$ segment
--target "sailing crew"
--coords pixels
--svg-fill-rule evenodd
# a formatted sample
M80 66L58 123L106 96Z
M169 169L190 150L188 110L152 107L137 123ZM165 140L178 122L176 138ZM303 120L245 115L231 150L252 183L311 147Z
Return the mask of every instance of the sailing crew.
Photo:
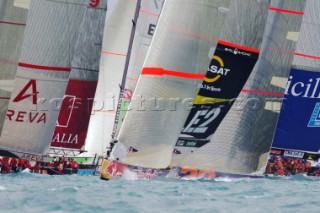
M17 162L16 158L11 158L10 161L10 165L11 169L13 172L17 172L17 168L18 160Z

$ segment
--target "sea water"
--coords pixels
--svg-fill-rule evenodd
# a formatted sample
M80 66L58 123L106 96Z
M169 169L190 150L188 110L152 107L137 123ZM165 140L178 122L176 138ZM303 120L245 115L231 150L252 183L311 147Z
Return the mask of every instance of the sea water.
M231 179L227 178L212 180L181 180L165 178L154 180L135 180L119 179L108 181L102 181L96 176L79 176L75 175L65 176L54 176L23 173L19 174L0 175L0 212L49 212L53 213L72 212L159 212L274 212L320 212L320 179L301 176L264 178L258 179Z

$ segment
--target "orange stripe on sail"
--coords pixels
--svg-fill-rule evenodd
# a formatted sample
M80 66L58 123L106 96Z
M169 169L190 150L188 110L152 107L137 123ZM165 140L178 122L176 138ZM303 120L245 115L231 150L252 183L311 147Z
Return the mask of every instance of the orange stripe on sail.
M120 56L127 56L127 54L124 54L112 52L106 51L102 51L102 54L106 54Z
M224 45L235 48L237 48L242 50L251 52L256 53L260 53L260 50L244 46L243 46L236 44L221 40L218 40L218 43Z
M128 76L127 80L135 81L139 80L136 78L129 78Z
M149 15L158 17L159 15L145 10L140 10L141 13L144 13Z
M164 76L164 75L181 78L196 79L203 79L205 76L205 74L196 74L183 72L170 70L166 70L161 68L156 68L146 67L148 68L143 68L142 73L140 74L145 75L149 75Z

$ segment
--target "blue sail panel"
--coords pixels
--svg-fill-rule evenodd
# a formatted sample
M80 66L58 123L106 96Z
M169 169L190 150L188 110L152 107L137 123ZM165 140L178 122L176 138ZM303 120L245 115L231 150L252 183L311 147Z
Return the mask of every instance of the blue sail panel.
M281 110L279 119L272 147L276 148L298 150L310 152L318 152L320 149L320 144L319 140L320 130L320 73L311 71L292 69L289 77L285 95Z

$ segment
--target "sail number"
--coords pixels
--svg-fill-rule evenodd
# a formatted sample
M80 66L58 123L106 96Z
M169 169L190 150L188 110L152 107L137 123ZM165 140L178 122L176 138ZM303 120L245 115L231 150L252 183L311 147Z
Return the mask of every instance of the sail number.
M90 0L89 6L93 8L95 8L99 6L101 1L102 0Z
M221 113L221 109L219 108L220 107L209 110L199 110L193 118L182 132L185 133L205 133L209 127L209 126L218 116Z

